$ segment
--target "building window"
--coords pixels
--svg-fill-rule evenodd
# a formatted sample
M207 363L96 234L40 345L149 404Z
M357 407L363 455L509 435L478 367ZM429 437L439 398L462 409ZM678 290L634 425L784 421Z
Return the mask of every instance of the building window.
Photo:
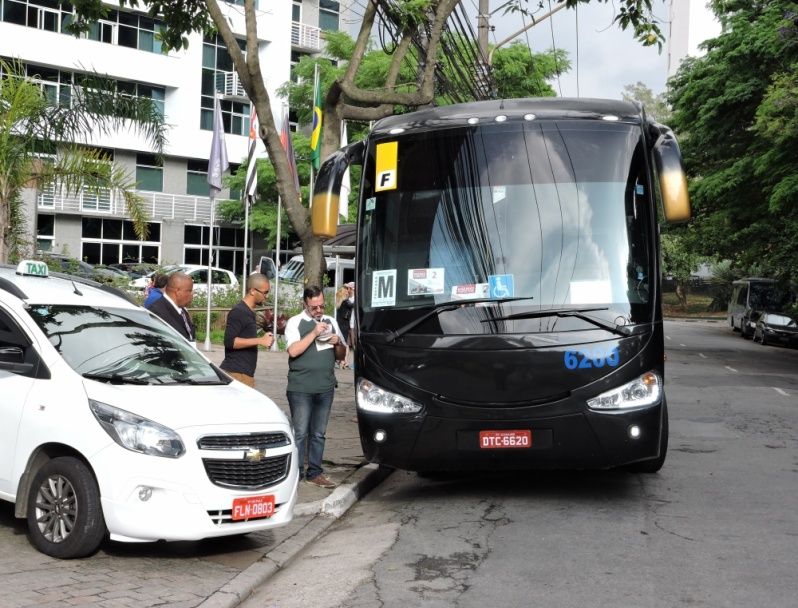
M36 246L37 251L48 252L52 251L54 236L54 231L55 215L39 214L37 218L37 223Z
M319 5L319 29L327 31L338 31L339 27L339 19L340 7L339 2L331 0L320 0Z
M136 234L132 222L128 220L86 217L82 219L82 246L81 259L92 264L101 264L108 265L123 262L145 263L158 264L160 257L160 233L161 227L159 223L148 223L148 235L146 241L141 241Z
M203 62L201 88L201 115L200 128L204 130L213 130L213 120L214 95L219 88L218 83L229 74L234 74L233 62L223 40L218 36L212 37L206 37L203 43ZM236 135L248 135L249 129L250 103L221 99L220 106L224 131ZM242 52L246 54L246 39L236 39Z
M207 180L208 160L197 160L189 159L187 162L187 178L186 191L189 195L209 197L209 185Z
M136 161L136 173L137 189L158 192L163 192L163 169L162 165L154 155L148 154L137 154Z
M292 7L292 21L294 22L301 23L302 5L300 0L294 0Z
M239 228L226 228L214 227L214 237L213 248L215 257L213 266L223 268L231 271L238 275L243 275L244 230ZM207 266L208 262L209 236L209 226L186 225L184 229L184 263Z

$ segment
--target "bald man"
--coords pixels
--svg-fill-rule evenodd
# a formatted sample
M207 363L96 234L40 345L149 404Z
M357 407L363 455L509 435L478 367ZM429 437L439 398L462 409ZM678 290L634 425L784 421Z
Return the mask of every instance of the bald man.
M254 375L257 362L258 346L271 347L274 339L270 332L258 337L256 318L254 310L256 306L264 304L270 291L270 284L266 276L260 273L254 273L247 278L247 291L242 301L232 308L228 315L224 338L225 356L220 367L232 377L249 386L254 388L255 384Z
M186 309L190 305L193 298L193 280L184 272L174 272L169 275L165 288L163 296L150 305L149 310L157 315L184 337L188 341L194 343L196 339L195 327Z

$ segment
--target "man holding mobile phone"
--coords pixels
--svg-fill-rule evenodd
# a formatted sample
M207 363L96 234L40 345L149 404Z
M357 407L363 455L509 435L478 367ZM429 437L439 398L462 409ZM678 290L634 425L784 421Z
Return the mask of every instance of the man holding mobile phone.
M287 321L285 332L289 364L287 395L299 457L298 468L302 479L307 452L307 482L325 488L334 488L336 484L323 475L322 462L326 429L333 400L336 381L334 371L336 345L343 345L343 337L336 321L333 317L324 314L324 293L318 286L306 287L303 293L304 310Z
M270 291L270 283L264 275L259 273L254 273L247 278L247 292L243 300L234 306L228 315L224 339L225 357L220 366L229 375L250 387L255 387L255 381L254 376L257 363L258 349L259 344L270 349L274 339L272 332L257 337L257 325L254 310L256 306L264 304Z

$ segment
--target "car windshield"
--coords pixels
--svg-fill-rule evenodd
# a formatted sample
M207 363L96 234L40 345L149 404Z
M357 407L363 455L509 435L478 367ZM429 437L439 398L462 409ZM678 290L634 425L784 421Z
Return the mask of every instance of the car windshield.
M776 314L767 314L766 317L765 322L771 325L790 327L796 327L796 321L788 316Z
M32 305L28 311L54 347L77 373L93 379L119 382L157 384L210 383L228 382L194 348L157 317L143 309L100 309L87 306L59 305Z
M474 306L445 307L416 331L437 323L435 333L542 332L588 326L574 317L506 316L513 313L590 309L594 317L620 325L648 322L653 316L652 288L655 281L653 199L640 125L592 121L529 121L524 124L491 125L420 133L376 142L368 152L364 169L364 212L360 218L361 228L359 283L363 285L361 328L365 331L384 331L396 328L449 301L486 300ZM396 144L396 187L377 191L379 146ZM503 324L485 323L485 316L502 317ZM489 300L504 301L501 312Z

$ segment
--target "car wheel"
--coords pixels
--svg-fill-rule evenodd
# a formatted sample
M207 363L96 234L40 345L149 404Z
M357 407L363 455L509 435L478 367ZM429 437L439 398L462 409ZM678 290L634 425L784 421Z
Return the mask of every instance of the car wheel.
M28 498L27 521L31 542L42 553L56 558L67 559L83 557L95 553L105 536L106 528L101 507L99 489L93 474L85 463L75 457L59 457L51 460L41 467L34 477Z
M669 428L667 406L663 401L663 410L662 414L663 418L662 428L660 437L659 456L653 459L643 461L634 463L625 467L629 471L635 473L657 473L662 467L666 459L667 453L669 434Z

